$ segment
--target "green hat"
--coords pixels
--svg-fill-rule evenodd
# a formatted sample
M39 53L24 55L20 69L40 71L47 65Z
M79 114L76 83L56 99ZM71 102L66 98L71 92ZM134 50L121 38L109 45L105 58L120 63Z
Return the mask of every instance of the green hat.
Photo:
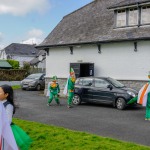
M70 68L70 75L75 74L74 69L72 68Z
M53 78L53 81L57 80L57 76L53 76L52 80Z

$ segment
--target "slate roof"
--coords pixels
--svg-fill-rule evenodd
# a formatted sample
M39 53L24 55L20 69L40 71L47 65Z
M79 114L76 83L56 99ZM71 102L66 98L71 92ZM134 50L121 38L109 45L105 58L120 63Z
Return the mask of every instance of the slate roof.
M0 68L4 68L2 69L8 68L12 68L12 66L5 60L0 60Z
M36 45L22 44L17 43L13 43L3 49L4 51L5 49L5 52L8 56L8 54L13 55L19 55L22 56L20 55L32 56L36 56L39 51L39 50L36 49L35 46Z
M125 0L112 6L110 6L110 10L112 7L112 9L120 7L124 7L133 5L137 5L138 4L150 2L150 0Z
M63 18L47 37L44 40L41 44L36 47L39 49L45 49L51 47L59 46L84 44L97 43L97 42L101 43L119 41L135 40L146 39L150 39L150 27L148 26L137 27L131 28L115 29L114 26L115 20L114 15L114 11L109 9L108 8L117 4L125 2L125 1L132 2L133 0L96 0L75 11L63 17ZM143 2L143 0L139 0L139 2Z

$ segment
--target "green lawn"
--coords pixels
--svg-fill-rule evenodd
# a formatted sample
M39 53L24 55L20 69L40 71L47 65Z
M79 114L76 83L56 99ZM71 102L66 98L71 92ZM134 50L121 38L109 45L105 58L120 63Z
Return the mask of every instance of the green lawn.
M12 88L15 89L20 89L22 87L19 85L13 85Z
M150 150L150 147L148 147L131 143L127 142L125 142L110 138L102 137L92 134L90 134L83 132L74 131L59 127L51 126L34 122L27 121L14 118L13 121L22 128L29 134L33 141L32 145L30 150Z

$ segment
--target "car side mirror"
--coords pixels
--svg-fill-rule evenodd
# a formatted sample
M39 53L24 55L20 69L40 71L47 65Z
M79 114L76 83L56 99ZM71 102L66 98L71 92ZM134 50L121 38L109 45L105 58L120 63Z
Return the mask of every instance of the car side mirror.
M89 83L89 86L92 86L92 83Z
M108 85L107 88L109 88L111 91L113 88L113 86L112 85Z

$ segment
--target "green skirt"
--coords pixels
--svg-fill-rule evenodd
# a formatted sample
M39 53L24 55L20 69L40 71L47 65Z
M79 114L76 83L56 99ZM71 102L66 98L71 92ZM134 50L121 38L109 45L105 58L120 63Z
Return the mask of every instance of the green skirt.
M32 142L32 140L27 134L25 131L15 124L12 124L11 126L15 139L17 144L19 148L19 150L28 150Z

